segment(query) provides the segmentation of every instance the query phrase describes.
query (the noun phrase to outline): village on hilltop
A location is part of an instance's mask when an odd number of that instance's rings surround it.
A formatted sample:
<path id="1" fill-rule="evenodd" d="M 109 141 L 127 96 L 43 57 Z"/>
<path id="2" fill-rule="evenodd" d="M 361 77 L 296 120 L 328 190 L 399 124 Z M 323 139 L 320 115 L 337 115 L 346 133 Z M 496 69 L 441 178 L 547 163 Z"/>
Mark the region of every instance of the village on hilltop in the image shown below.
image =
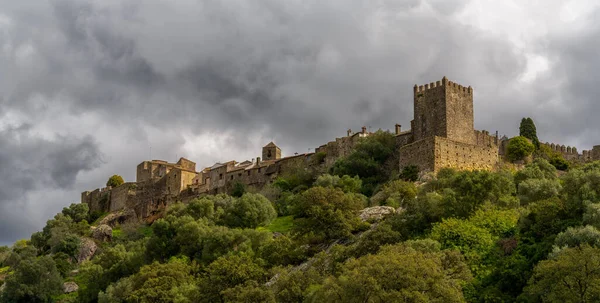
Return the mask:
<path id="1" fill-rule="evenodd" d="M 115 188 L 108 187 L 82 193 L 81 202 L 89 205 L 90 211 L 111 212 L 126 209 L 138 218 L 151 218 L 172 201 L 187 201 L 200 195 L 227 192 L 233 185 L 238 183 L 259 188 L 274 181 L 280 175 L 298 168 L 320 168 L 325 169 L 332 166 L 336 160 L 349 155 L 360 139 L 372 135 L 365 126 L 359 132 L 347 131 L 347 135 L 316 148 L 314 152 L 282 157 L 282 151 L 273 141 L 262 147 L 262 157 L 242 162 L 231 161 L 218 163 L 197 172 L 195 162 L 182 158 L 175 163 L 159 160 L 144 161 L 137 166 L 136 181 L 125 183 Z M 445 76 L 442 80 L 419 86 L 414 85 L 414 117 L 410 124 L 411 129 L 403 132 L 400 124 L 395 124 L 395 138 L 400 170 L 408 166 L 416 166 L 421 172 L 436 172 L 443 168 L 454 168 L 462 170 L 494 170 L 506 152 L 507 138 L 474 129 L 473 89 L 451 82 Z M 593 150 L 583 151 L 580 155 L 576 148 L 552 143 L 544 143 L 552 150 L 561 154 L 566 160 L 587 162 L 600 159 L 600 146 L 594 146 Z"/>

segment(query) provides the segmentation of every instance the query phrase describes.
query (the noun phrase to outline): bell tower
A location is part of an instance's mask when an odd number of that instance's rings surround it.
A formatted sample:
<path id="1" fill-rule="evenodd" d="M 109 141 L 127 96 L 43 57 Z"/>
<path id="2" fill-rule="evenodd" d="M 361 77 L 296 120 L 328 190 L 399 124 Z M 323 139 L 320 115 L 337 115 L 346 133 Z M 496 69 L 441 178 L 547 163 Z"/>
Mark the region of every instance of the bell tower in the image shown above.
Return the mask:
<path id="1" fill-rule="evenodd" d="M 264 161 L 273 160 L 277 160 L 281 158 L 281 149 L 272 142 L 271 142 L 262 148 L 262 160 Z"/>

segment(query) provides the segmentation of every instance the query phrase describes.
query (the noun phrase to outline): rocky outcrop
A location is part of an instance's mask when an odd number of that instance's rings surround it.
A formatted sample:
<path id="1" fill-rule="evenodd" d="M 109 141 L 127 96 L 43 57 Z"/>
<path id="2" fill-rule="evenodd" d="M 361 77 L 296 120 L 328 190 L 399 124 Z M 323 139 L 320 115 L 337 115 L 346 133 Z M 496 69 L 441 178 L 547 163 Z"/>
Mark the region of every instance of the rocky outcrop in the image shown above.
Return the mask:
<path id="1" fill-rule="evenodd" d="M 373 206 L 375 207 L 371 207 L 363 209 L 360 213 L 359 217 L 360 217 L 362 221 L 367 221 L 371 222 L 374 221 L 378 221 L 384 218 L 385 216 L 396 213 L 396 209 L 392 207 L 388 206 Z"/>
<path id="2" fill-rule="evenodd" d="M 77 259 L 77 262 L 80 264 L 85 261 L 87 261 L 91 259 L 94 255 L 98 247 L 97 246 L 95 242 L 91 239 L 87 238 L 82 238 L 81 241 L 79 252 Z"/>
<path id="3" fill-rule="evenodd" d="M 97 240 L 105 242 L 109 242 L 112 241 L 112 229 L 109 225 L 103 224 L 93 229 L 92 234 L 92 238 L 96 239 Z"/>
<path id="4" fill-rule="evenodd" d="M 121 211 L 108 214 L 108 215 L 99 222 L 99 225 L 107 225 L 111 228 L 124 223 L 131 222 L 136 220 L 136 216 L 135 212 L 131 209 L 126 209 Z"/>
<path id="5" fill-rule="evenodd" d="M 65 282 L 63 285 L 63 289 L 64 293 L 72 293 L 78 291 L 79 287 L 75 282 Z"/>

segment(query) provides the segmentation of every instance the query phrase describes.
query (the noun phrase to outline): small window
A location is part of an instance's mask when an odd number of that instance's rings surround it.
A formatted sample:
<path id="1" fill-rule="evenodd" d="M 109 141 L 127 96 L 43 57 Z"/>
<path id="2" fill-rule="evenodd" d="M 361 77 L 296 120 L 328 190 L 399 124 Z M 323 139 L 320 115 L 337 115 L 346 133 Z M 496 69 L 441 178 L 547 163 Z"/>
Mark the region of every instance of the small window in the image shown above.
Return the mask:
<path id="1" fill-rule="evenodd" d="M 242 173 L 240 173 L 239 172 L 238 177 L 241 177 L 242 175 Z"/>
<path id="2" fill-rule="evenodd" d="M 234 176 L 232 174 L 230 179 L 233 180 L 234 178 Z"/>
<path id="3" fill-rule="evenodd" d="M 220 180 L 224 179 L 223 178 L 223 174 L 220 174 L 219 177 Z"/>
<path id="4" fill-rule="evenodd" d="M 247 172 L 248 177 L 249 175 L 250 177 L 251 172 L 249 169 Z"/>
<path id="5" fill-rule="evenodd" d="M 258 168 L 258 173 L 261 173 L 261 168 Z"/>

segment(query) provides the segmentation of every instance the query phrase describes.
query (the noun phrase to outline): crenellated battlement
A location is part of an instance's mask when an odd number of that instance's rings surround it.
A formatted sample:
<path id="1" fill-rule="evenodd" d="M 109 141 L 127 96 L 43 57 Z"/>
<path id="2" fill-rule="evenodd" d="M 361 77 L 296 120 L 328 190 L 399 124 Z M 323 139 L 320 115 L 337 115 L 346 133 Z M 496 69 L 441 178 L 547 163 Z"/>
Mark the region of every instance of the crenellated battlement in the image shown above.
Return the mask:
<path id="1" fill-rule="evenodd" d="M 571 155 L 574 154 L 578 154 L 578 151 L 576 147 L 567 146 L 553 143 L 549 143 L 547 142 L 543 144 L 545 145 L 551 149 L 553 151 L 559 152 L 563 154 Z"/>
<path id="2" fill-rule="evenodd" d="M 449 80 L 444 76 L 441 81 L 432 82 L 428 84 L 420 85 L 414 85 L 414 93 L 422 93 L 426 91 L 438 88 L 445 87 L 450 88 L 458 92 L 472 96 L 473 90 L 471 86 L 464 86 Z"/>

